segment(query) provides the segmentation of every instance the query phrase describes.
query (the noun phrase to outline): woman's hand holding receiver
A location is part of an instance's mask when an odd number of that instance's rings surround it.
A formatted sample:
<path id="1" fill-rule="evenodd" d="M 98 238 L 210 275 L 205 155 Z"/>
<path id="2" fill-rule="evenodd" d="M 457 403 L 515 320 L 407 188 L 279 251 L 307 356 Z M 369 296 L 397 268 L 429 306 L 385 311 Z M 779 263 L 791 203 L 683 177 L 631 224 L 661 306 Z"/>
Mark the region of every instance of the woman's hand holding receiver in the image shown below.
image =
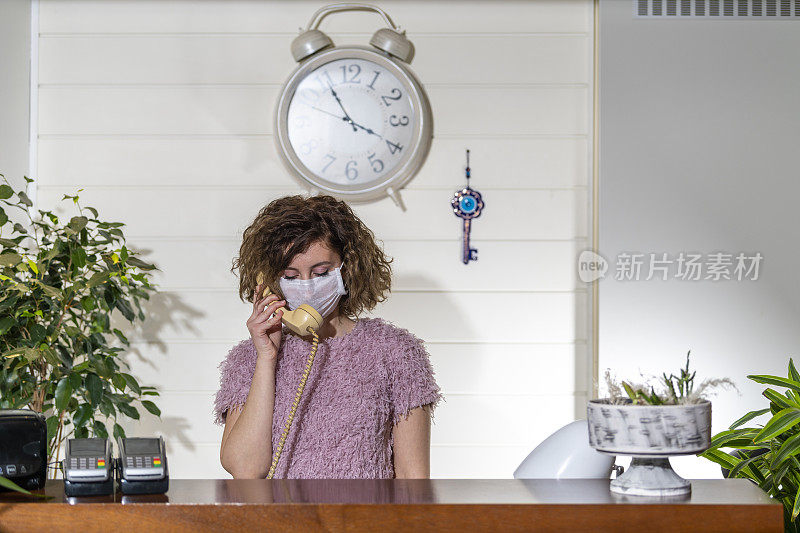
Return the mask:
<path id="1" fill-rule="evenodd" d="M 281 319 L 284 311 L 277 309 L 286 305 L 285 300 L 280 300 L 276 294 L 270 294 L 264 298 L 259 298 L 263 291 L 265 284 L 260 284 L 256 289 L 256 298 L 253 305 L 253 312 L 247 322 L 247 327 L 259 358 L 263 358 L 271 362 L 276 363 L 282 336 Z"/>
<path id="2" fill-rule="evenodd" d="M 275 397 L 275 379 L 277 358 L 282 336 L 281 325 L 282 311 L 275 311 L 286 303 L 273 293 L 265 297 L 259 297 L 263 292 L 264 288 L 263 284 L 257 287 L 254 299 L 252 314 L 246 323 L 257 353 L 257 360 L 247 399 L 243 406 L 228 411 L 221 444 L 220 459 L 222 466 L 236 478 L 254 478 L 263 479 L 268 473 L 272 457 L 272 426 Z"/>

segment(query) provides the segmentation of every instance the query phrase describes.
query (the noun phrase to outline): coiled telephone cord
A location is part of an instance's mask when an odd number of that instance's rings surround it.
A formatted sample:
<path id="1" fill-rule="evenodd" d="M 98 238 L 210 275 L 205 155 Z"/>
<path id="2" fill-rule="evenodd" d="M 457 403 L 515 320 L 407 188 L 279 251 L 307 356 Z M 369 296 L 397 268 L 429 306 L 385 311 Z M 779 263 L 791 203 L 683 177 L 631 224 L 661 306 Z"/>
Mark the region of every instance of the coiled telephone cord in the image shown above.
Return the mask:
<path id="1" fill-rule="evenodd" d="M 303 374 L 299 383 L 297 392 L 294 400 L 282 434 L 279 442 L 269 471 L 267 475 L 267 479 L 272 479 L 286 439 L 290 428 L 310 371 L 318 348 L 319 338 L 316 332 L 310 327 L 306 329 L 312 334 L 312 347 Z"/>

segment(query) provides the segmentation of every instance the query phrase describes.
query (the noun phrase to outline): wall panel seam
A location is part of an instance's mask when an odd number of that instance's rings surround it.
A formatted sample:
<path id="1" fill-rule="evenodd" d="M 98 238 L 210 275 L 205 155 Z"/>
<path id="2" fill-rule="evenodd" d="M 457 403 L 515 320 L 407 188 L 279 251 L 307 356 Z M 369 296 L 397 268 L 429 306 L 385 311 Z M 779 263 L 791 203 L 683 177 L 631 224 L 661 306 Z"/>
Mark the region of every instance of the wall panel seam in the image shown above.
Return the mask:
<path id="1" fill-rule="evenodd" d="M 198 37 L 224 38 L 229 37 L 283 37 L 290 39 L 297 36 L 298 32 L 126 32 L 121 31 L 117 32 L 40 32 L 40 38 L 81 38 L 92 37 L 101 38 L 134 37 L 146 38 L 161 37 L 193 38 Z M 539 37 L 589 37 L 592 32 L 477 32 L 406 32 L 407 37 L 412 41 L 416 37 L 442 37 L 465 38 L 498 37 L 524 37 L 528 36 Z M 331 38 L 342 37 L 364 38 L 368 40 L 372 35 L 371 33 L 357 32 L 326 32 Z"/>
<path id="2" fill-rule="evenodd" d="M 204 191 L 228 191 L 232 190 L 245 191 L 288 191 L 287 186 L 283 185 L 195 185 L 191 184 L 181 185 L 167 185 L 142 183 L 138 185 L 98 185 L 79 183 L 60 183 L 56 185 L 40 185 L 39 190 L 58 190 L 66 188 L 79 187 L 85 190 L 174 190 L 185 191 L 189 190 Z M 528 186 L 510 187 L 493 187 L 489 185 L 482 187 L 482 190 L 503 191 L 580 191 L 587 190 L 589 186 L 583 185 L 556 187 L 532 187 Z M 442 187 L 411 187 L 407 186 L 402 189 L 406 191 L 435 192 L 453 192 L 453 187 L 446 188 Z"/>
<path id="3" fill-rule="evenodd" d="M 560 342 L 548 341 L 518 341 L 501 339 L 491 340 L 464 340 L 462 339 L 450 340 L 434 339 L 436 340 L 425 340 L 425 344 L 450 345 L 504 345 L 559 346 L 586 345 L 587 339 L 576 339 L 572 341 L 564 341 Z M 209 337 L 201 339 L 191 338 L 181 338 L 174 337 L 170 338 L 161 338 L 156 340 L 144 339 L 130 339 L 130 345 L 150 345 L 161 346 L 173 344 L 177 345 L 182 344 L 220 344 L 227 345 L 241 342 L 244 338 L 236 338 L 234 339 Z"/>
<path id="4" fill-rule="evenodd" d="M 585 345 L 587 341 L 583 339 L 572 341 L 557 342 L 547 341 L 480 341 L 458 340 L 452 341 L 430 340 L 425 340 L 425 344 L 471 345 L 491 345 L 500 343 L 504 345 L 545 346 L 562 346 Z M 131 339 L 129 344 L 144 345 L 154 345 L 161 346 L 167 344 L 173 344 L 177 345 L 184 344 L 221 344 L 225 345 L 239 342 L 243 339 L 223 338 L 205 338 L 201 339 L 189 338 L 181 339 L 173 338 L 168 340 L 159 339 L 155 340 L 142 339 L 140 340 Z"/>
<path id="5" fill-rule="evenodd" d="M 270 133 L 256 134 L 217 134 L 155 133 L 139 134 L 121 133 L 117 134 L 111 133 L 73 133 L 71 134 L 38 134 L 38 140 L 68 140 L 101 139 L 116 140 L 124 139 L 131 140 L 178 139 L 183 140 L 225 140 L 270 138 L 274 135 Z M 589 134 L 578 133 L 574 134 L 552 133 L 525 133 L 503 134 L 473 133 L 466 133 L 462 134 L 435 134 L 433 139 L 451 139 L 455 140 L 464 139 L 472 140 L 477 139 L 550 139 L 554 140 L 587 139 Z"/>
<path id="6" fill-rule="evenodd" d="M 392 289 L 391 293 L 435 293 L 458 294 L 568 294 L 585 294 L 589 291 L 585 288 L 580 288 L 572 290 L 540 290 L 518 289 L 488 289 L 484 290 L 478 289 Z M 171 293 L 175 294 L 188 293 L 231 293 L 231 287 L 186 286 L 184 287 L 173 287 L 159 287 L 159 294 L 164 294 Z"/>
<path id="7" fill-rule="evenodd" d="M 484 443 L 461 442 L 437 444 L 432 442 L 431 444 L 431 448 L 521 448 L 530 449 L 532 443 L 528 442 L 520 444 L 509 443 L 505 442 L 501 443 Z M 212 447 L 219 448 L 219 441 L 215 441 L 192 441 L 191 446 Z M 178 440 L 178 445 L 184 444 Z M 222 431 L 222 426 L 217 431 Z"/>
<path id="8" fill-rule="evenodd" d="M 229 235 L 204 235 L 200 234 L 192 235 L 147 235 L 127 234 L 126 237 L 127 242 L 136 241 L 151 241 L 170 242 L 174 241 L 183 242 L 188 240 L 199 241 L 206 241 L 213 240 L 220 241 L 241 242 L 241 234 Z M 588 236 L 575 236 L 577 237 L 565 239 L 523 238 L 514 239 L 492 238 L 481 238 L 471 239 L 472 242 L 542 243 L 561 242 L 565 243 L 588 240 Z M 406 239 L 398 238 L 394 238 L 380 239 L 384 242 L 461 242 L 461 238 L 456 237 L 454 238 L 410 238 Z"/>
<path id="9" fill-rule="evenodd" d="M 565 397 L 569 397 L 585 395 L 587 391 L 583 389 L 576 389 L 568 392 L 552 393 L 520 393 L 498 392 L 480 392 L 458 391 L 448 391 L 443 389 L 442 392 L 445 396 L 468 397 L 513 397 L 518 398 Z M 216 394 L 217 389 L 161 389 L 157 392 L 161 394 L 168 394 L 176 396 L 204 396 Z"/>
<path id="10" fill-rule="evenodd" d="M 49 89 L 68 88 L 140 88 L 156 89 L 173 88 L 245 88 L 254 87 L 273 88 L 280 89 L 284 83 L 250 82 L 218 82 L 212 83 L 204 82 L 182 83 L 123 82 L 115 83 L 69 83 L 50 82 L 46 83 L 39 83 L 39 88 Z M 492 88 L 496 89 L 507 88 L 549 87 L 554 88 L 588 88 L 590 84 L 583 82 L 426 82 L 424 87 L 455 88 Z"/>

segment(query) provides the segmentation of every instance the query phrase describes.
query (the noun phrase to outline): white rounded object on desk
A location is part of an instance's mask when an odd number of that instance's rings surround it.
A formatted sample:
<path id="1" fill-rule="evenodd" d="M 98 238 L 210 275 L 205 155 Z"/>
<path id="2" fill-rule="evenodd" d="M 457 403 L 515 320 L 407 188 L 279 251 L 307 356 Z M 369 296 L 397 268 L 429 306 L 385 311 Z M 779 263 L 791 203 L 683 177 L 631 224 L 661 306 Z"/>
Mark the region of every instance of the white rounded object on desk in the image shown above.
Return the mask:
<path id="1" fill-rule="evenodd" d="M 587 420 L 579 419 L 561 428 L 541 442 L 522 462 L 515 471 L 513 477 L 517 479 L 557 479 L 592 478 L 609 479 L 615 458 L 609 455 L 598 452 L 589 445 L 587 437 Z"/>

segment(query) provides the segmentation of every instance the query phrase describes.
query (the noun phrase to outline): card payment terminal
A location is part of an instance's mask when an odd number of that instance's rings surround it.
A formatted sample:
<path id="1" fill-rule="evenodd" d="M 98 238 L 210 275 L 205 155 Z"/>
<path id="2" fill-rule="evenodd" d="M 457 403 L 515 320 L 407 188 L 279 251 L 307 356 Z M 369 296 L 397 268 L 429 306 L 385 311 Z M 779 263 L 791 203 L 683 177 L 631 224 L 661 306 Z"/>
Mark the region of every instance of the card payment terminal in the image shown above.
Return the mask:
<path id="1" fill-rule="evenodd" d="M 114 480 L 111 453 L 111 441 L 102 438 L 67 439 L 65 459 L 62 464 L 64 472 L 65 496 L 109 495 L 113 493 L 113 484 Z"/>
<path id="2" fill-rule="evenodd" d="M 153 438 L 127 438 L 117 437 L 119 456 L 118 463 L 119 487 L 123 494 L 162 494 L 167 492 L 169 483 L 167 462 L 163 437 Z"/>

